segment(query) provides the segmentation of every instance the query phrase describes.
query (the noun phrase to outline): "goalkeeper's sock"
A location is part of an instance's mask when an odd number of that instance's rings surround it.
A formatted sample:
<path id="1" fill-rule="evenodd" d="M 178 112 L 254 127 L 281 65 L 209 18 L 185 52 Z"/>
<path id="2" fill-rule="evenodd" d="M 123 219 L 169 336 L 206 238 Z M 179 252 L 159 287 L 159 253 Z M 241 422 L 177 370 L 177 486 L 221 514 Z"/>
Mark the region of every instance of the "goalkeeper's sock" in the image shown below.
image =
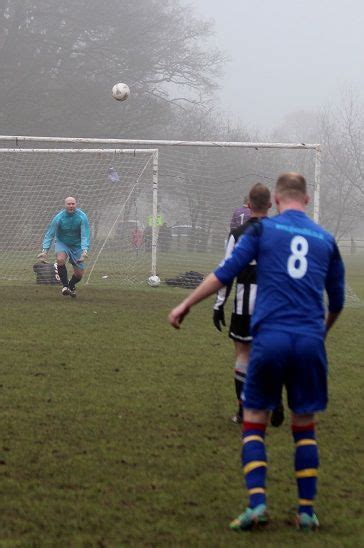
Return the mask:
<path id="1" fill-rule="evenodd" d="M 68 285 L 70 290 L 74 291 L 75 290 L 75 286 L 79 281 L 80 283 L 81 278 L 77 277 L 73 274 L 71 279 L 70 280 Z"/>
<path id="2" fill-rule="evenodd" d="M 312 517 L 313 514 L 313 504 L 316 493 L 317 475 L 317 471 L 319 464 L 319 459 L 317 443 L 315 437 L 315 432 L 314 423 L 303 426 L 292 425 L 292 431 L 295 444 L 295 468 L 299 499 L 298 513 L 305 513 Z"/>
<path id="3" fill-rule="evenodd" d="M 62 264 L 60 265 L 58 265 L 58 274 L 62 283 L 63 287 L 67 287 L 68 285 L 68 275 L 66 265 Z"/>

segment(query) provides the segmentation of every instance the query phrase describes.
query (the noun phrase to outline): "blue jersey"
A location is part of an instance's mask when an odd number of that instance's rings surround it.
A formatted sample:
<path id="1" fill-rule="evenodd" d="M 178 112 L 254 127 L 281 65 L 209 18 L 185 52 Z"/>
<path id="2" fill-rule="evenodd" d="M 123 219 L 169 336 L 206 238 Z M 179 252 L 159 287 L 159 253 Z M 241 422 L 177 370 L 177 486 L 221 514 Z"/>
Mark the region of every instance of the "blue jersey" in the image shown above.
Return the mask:
<path id="1" fill-rule="evenodd" d="M 344 301 L 344 267 L 340 254 L 333 236 L 311 220 L 305 213 L 297 210 L 288 210 L 274 217 L 264 219 L 247 230 L 236 246 L 230 258 L 223 262 L 214 273 L 223 285 L 230 284 L 236 275 L 255 258 L 257 262 L 257 298 L 252 320 L 252 335 L 256 334 L 260 328 L 267 328 L 300 334 L 323 337 L 325 333 L 324 316 L 325 316 L 324 295 L 325 288 L 328 295 L 328 306 L 330 311 L 338 312 L 342 309 Z"/>
<path id="2" fill-rule="evenodd" d="M 83 250 L 89 250 L 90 242 L 90 229 L 87 215 L 81 210 L 77 208 L 73 213 L 68 213 L 65 209 L 56 214 L 48 226 L 43 242 L 43 249 L 48 250 L 50 247 L 54 238 L 55 238 L 56 242 L 60 242 L 71 247 L 79 247 Z"/>

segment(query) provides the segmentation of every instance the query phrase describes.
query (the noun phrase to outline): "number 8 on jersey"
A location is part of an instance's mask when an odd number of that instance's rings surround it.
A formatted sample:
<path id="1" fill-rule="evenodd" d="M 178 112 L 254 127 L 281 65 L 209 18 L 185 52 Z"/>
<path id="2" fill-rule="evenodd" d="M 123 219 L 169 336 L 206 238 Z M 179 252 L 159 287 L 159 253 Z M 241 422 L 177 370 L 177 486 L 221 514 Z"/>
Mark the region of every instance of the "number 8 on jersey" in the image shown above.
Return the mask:
<path id="1" fill-rule="evenodd" d="M 298 236 L 293 237 L 291 241 L 290 247 L 292 254 L 288 257 L 287 267 L 288 273 L 292 278 L 299 279 L 303 277 L 307 273 L 308 262 L 306 258 L 308 251 L 309 246 L 307 240 L 302 236 L 296 235 Z"/>

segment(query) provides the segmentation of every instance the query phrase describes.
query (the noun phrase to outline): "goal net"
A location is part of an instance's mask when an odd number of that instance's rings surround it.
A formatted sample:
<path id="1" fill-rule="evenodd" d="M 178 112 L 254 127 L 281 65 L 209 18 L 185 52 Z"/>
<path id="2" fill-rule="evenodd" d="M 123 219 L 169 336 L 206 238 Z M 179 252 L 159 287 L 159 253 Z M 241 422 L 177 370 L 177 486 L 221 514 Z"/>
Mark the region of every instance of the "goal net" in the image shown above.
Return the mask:
<path id="1" fill-rule="evenodd" d="M 146 278 L 146 273 L 152 270 L 152 230 L 148 256 L 142 248 L 144 221 L 153 215 L 153 167 L 156 163 L 157 151 L 148 149 L 50 149 L 2 148 L 0 152 L 0 186 L 1 190 L 0 213 L 0 282 L 34 282 L 35 276 L 33 269 L 47 226 L 55 214 L 62 209 L 66 196 L 75 196 L 78 207 L 87 213 L 90 223 L 92 247 L 85 280 L 96 283 L 134 283 Z M 55 257 L 52 249 L 49 254 L 49 260 L 54 262 Z"/>
<path id="2" fill-rule="evenodd" d="M 165 284 L 189 287 L 213 269 L 223 257 L 233 211 L 242 204 L 252 185 L 260 181 L 272 189 L 279 174 L 285 171 L 298 171 L 306 177 L 313 198 L 310 214 L 317 219 L 319 212 L 319 146 L 298 144 L 193 142 L 19 137 L 4 137 L 0 138 L 0 181 L 3 199 L 0 206 L 0 236 L 1 280 L 35 281 L 30 267 L 41 244 L 44 232 L 53 215 L 63 207 L 64 197 L 71 195 L 77 199 L 79 207 L 88 214 L 91 224 L 92 245 L 85 281 L 91 284 L 145 284 L 150 274 L 157 274 Z M 5 149 L 5 144 L 14 148 Z"/>

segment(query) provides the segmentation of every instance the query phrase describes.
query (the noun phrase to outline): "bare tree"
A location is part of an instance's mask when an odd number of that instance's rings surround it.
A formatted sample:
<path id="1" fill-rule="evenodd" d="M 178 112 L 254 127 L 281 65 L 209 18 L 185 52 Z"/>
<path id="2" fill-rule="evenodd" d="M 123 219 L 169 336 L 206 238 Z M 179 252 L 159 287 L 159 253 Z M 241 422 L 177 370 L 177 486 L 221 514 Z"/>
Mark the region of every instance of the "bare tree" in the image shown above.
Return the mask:
<path id="1" fill-rule="evenodd" d="M 349 234 L 360 218 L 364 202 L 364 107 L 350 90 L 343 96 L 340 106 L 335 109 L 325 109 L 321 115 L 320 120 L 321 125 L 320 129 L 323 152 L 323 182 L 322 217 L 323 221 L 334 233 L 338 239 Z"/>
<path id="2" fill-rule="evenodd" d="M 273 135 L 276 140 L 280 139 L 301 142 L 316 142 L 322 144 L 322 156 L 320 214 L 320 222 L 336 235 L 337 239 L 350 237 L 354 228 L 360 221 L 364 204 L 364 106 L 351 90 L 342 95 L 339 105 L 324 108 L 320 111 L 313 112 L 297 111 L 287 117 L 284 123 Z"/>
<path id="3" fill-rule="evenodd" d="M 183 108 L 196 104 L 207 108 L 218 81 L 217 76 L 225 58 L 221 52 L 214 50 L 208 42 L 212 32 L 211 22 L 199 19 L 193 15 L 193 11 L 176 0 L 109 0 L 105 2 L 93 0 L 2 0 L 0 7 L 0 118 L 3 131 L 14 133 L 80 133 L 133 136 L 142 128 L 145 137 L 167 124 L 173 117 L 175 104 Z M 132 97 L 122 108 L 110 99 L 110 90 L 115 81 L 124 81 L 132 87 Z"/>

